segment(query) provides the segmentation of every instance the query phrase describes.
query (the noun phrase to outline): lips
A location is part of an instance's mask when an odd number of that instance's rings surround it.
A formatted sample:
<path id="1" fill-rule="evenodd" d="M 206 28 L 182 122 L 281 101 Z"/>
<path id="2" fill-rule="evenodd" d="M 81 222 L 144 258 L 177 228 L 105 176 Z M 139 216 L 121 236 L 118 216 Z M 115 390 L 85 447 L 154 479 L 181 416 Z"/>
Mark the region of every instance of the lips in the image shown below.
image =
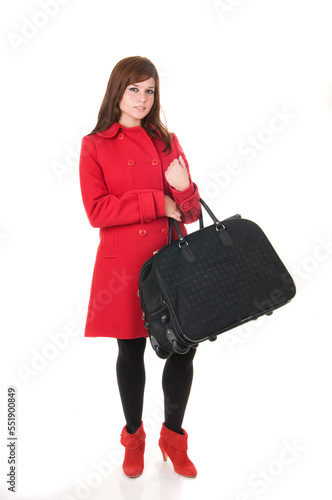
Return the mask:
<path id="1" fill-rule="evenodd" d="M 135 109 L 137 109 L 141 111 L 144 111 L 146 108 L 142 106 L 135 106 Z"/>

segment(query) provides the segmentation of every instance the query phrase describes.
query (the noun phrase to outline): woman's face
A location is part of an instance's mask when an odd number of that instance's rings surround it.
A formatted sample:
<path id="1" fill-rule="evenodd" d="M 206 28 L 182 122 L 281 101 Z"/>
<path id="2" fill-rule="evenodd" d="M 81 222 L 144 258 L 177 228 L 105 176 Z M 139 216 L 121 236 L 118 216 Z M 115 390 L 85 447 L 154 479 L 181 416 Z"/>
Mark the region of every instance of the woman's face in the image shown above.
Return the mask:
<path id="1" fill-rule="evenodd" d="M 119 104 L 121 112 L 119 123 L 126 127 L 140 126 L 143 118 L 148 115 L 152 107 L 154 101 L 155 81 L 152 77 L 144 81 L 129 85 L 126 89 Z"/>

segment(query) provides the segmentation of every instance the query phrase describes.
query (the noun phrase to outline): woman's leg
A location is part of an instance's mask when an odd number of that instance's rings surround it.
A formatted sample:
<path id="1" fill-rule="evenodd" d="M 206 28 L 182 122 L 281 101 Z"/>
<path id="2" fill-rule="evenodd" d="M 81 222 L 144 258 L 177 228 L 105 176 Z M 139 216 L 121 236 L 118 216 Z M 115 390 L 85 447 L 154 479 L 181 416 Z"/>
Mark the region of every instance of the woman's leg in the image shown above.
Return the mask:
<path id="1" fill-rule="evenodd" d="M 146 343 L 146 338 L 143 337 L 135 339 L 117 339 L 119 350 L 116 366 L 116 372 L 120 395 L 127 426 L 128 433 L 133 434 L 137 431 L 141 424 L 142 418 L 143 405 L 145 382 L 145 377 L 144 354 Z"/>
<path id="2" fill-rule="evenodd" d="M 197 350 L 192 348 L 184 355 L 174 353 L 166 360 L 163 373 L 162 384 L 164 395 L 165 419 L 165 426 L 173 431 L 177 433 L 182 434 L 181 428 L 188 400 L 191 388 L 193 376 L 193 359 Z"/>

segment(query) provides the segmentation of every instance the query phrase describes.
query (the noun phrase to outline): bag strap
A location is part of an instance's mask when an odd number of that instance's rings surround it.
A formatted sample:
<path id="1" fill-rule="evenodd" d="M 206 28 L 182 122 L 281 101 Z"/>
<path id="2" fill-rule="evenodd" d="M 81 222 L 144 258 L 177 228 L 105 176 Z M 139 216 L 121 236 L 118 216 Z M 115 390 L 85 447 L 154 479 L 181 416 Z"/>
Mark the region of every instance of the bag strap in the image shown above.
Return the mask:
<path id="1" fill-rule="evenodd" d="M 168 243 L 169 245 L 172 241 L 173 227 L 173 222 L 178 222 L 174 219 L 168 216 L 169 224 L 169 236 Z M 199 230 L 203 229 L 204 228 L 203 217 L 202 210 L 200 215 L 199 222 Z M 178 232 L 178 235 L 180 230 L 180 229 L 176 231 Z"/>
<path id="2" fill-rule="evenodd" d="M 168 243 L 169 245 L 172 241 L 173 226 L 173 222 L 176 222 L 174 218 L 168 217 L 169 221 L 169 236 Z M 199 221 L 199 228 L 200 230 L 204 228 L 203 215 L 202 209 L 201 211 Z M 208 209 L 214 217 L 215 217 L 212 213 L 212 212 L 203 200 L 201 198 L 199 199 L 200 203 L 205 207 L 203 208 L 207 207 Z M 179 236 L 179 232 L 177 229 L 178 234 Z"/>
<path id="3" fill-rule="evenodd" d="M 199 201 L 204 208 L 208 213 L 212 219 L 215 225 L 215 228 L 219 235 L 219 237 L 226 246 L 233 246 L 233 242 L 226 230 L 226 229 L 223 223 L 219 221 L 210 208 L 204 201 L 201 197 Z M 168 244 L 172 243 L 173 225 L 175 225 L 176 230 L 179 237 L 179 246 L 183 248 L 183 245 L 188 245 L 180 229 L 178 222 L 174 219 L 169 217 L 169 235 Z M 203 216 L 202 215 L 202 209 L 201 211 L 199 222 L 199 228 L 200 230 L 204 228 Z"/>
<path id="4" fill-rule="evenodd" d="M 221 224 L 220 222 L 209 207 L 203 200 L 201 197 L 199 200 L 202 206 L 203 206 L 210 216 L 215 224 Z M 202 228 L 204 227 L 203 222 L 203 218 L 202 221 Z M 202 216 L 202 211 L 201 214 Z"/>

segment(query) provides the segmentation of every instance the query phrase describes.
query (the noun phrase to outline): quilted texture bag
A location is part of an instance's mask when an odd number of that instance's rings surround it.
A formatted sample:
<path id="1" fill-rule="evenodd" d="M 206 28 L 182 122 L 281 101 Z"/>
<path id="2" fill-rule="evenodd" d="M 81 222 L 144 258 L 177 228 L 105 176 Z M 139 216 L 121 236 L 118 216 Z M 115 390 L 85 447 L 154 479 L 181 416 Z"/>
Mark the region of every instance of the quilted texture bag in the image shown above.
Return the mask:
<path id="1" fill-rule="evenodd" d="M 270 315 L 276 309 L 288 303 L 294 296 L 296 292 L 294 281 L 264 233 L 257 224 L 238 215 L 219 221 L 201 198 L 201 204 L 212 218 L 214 224 L 203 227 L 202 213 L 200 220 L 200 229 L 185 236 L 181 234 L 177 221 L 170 219 L 169 244 L 162 248 L 143 264 L 139 277 L 139 295 L 143 316 L 152 346 L 159 357 L 165 359 L 175 352 L 183 354 L 205 340 L 215 340 L 217 335 L 265 314 Z M 171 243 L 172 225 L 175 225 L 179 238 Z"/>

